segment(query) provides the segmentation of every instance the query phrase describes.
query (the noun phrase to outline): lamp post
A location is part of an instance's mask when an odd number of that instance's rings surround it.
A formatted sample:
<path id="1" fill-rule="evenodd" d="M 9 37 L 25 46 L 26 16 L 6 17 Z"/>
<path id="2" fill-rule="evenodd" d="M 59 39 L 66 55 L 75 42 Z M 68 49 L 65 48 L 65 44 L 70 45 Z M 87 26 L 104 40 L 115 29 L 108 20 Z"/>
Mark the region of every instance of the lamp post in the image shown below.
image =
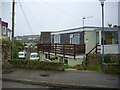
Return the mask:
<path id="1" fill-rule="evenodd" d="M 102 12 L 102 65 L 104 62 L 104 4 L 105 0 L 98 0 L 101 2 Z"/>

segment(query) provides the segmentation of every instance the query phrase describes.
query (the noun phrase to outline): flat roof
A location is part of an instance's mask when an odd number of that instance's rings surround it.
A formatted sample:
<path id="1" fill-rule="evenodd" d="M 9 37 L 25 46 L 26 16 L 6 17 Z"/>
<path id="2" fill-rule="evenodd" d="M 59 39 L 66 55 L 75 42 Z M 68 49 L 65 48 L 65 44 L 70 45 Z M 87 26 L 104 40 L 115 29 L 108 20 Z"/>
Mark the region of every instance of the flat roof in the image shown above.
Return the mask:
<path id="1" fill-rule="evenodd" d="M 52 35 L 56 34 L 60 34 L 71 33 L 79 32 L 88 31 L 100 31 L 101 30 L 102 32 L 102 27 L 96 27 L 90 26 L 87 26 L 83 27 L 73 28 L 69 29 L 56 31 L 51 33 Z M 104 31 L 118 31 L 118 27 L 104 27 Z"/>

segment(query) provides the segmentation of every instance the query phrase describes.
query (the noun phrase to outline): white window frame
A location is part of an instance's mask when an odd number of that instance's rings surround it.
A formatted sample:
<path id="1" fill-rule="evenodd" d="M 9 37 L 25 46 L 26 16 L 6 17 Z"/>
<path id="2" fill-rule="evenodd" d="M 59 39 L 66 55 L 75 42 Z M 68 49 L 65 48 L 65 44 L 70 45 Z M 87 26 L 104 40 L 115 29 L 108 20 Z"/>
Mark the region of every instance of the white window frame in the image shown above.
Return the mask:
<path id="1" fill-rule="evenodd" d="M 2 28 L 2 35 L 7 35 L 7 29 L 4 25 Z"/>

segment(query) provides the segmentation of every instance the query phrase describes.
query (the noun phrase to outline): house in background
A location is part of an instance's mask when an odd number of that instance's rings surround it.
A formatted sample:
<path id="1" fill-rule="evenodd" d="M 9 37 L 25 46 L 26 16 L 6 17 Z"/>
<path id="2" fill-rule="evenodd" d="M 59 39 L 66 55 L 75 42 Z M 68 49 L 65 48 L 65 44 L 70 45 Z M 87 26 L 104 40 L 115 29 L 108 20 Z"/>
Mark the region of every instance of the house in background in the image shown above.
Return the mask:
<path id="1" fill-rule="evenodd" d="M 0 26 L 1 24 L 0 28 L 1 26 L 1 32 L 0 30 L 1 34 L 1 38 L 6 38 L 7 40 L 7 37 L 10 41 L 11 40 L 12 32 L 12 30 L 8 28 L 8 23 L 4 21 L 0 20 Z"/>
<path id="2" fill-rule="evenodd" d="M 1 49 L 0 50 L 0 54 L 2 54 L 1 58 L 2 56 L 2 59 L 7 58 L 9 58 L 10 60 L 11 56 L 11 47 L 8 45 L 2 43 L 2 39 L 6 39 L 11 40 L 12 32 L 8 27 L 8 23 L 4 21 L 1 20 L 1 17 L 0 20 L 0 48 L 3 48 Z"/>
<path id="3" fill-rule="evenodd" d="M 38 35 L 25 35 L 23 36 L 16 36 L 15 39 L 16 40 L 22 43 L 25 47 L 24 49 L 27 51 L 28 49 L 28 51 L 32 52 L 32 48 L 34 48 L 34 50 L 37 49 L 36 45 L 40 40 L 40 36 Z"/>
<path id="4" fill-rule="evenodd" d="M 63 61 L 63 62 L 72 66 L 79 64 L 83 64 L 82 63 L 85 59 L 87 54 L 89 53 L 102 54 L 102 28 L 100 27 L 80 27 L 78 28 L 69 29 L 65 30 L 62 30 L 54 32 L 51 33 L 51 44 L 38 44 L 38 51 L 42 51 L 42 56 L 45 55 L 43 58 L 43 59 L 48 57 L 54 56 L 58 56 L 59 57 L 58 61 Z M 104 46 L 104 53 L 107 54 L 116 54 L 120 53 L 120 50 L 119 52 L 118 48 L 120 45 L 120 43 L 117 43 L 120 41 L 119 34 L 118 35 L 119 28 L 117 27 L 105 27 L 104 30 L 104 35 L 105 39 Z M 44 47 L 44 51 L 43 49 Z"/>

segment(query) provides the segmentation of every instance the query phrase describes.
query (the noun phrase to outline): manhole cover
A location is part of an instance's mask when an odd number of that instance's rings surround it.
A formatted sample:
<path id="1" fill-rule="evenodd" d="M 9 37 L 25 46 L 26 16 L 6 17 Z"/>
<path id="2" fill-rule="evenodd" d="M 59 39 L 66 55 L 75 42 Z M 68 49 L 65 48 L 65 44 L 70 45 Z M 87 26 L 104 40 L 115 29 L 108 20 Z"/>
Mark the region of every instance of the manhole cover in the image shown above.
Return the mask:
<path id="1" fill-rule="evenodd" d="M 40 76 L 44 77 L 48 77 L 50 75 L 48 74 L 40 74 Z"/>

